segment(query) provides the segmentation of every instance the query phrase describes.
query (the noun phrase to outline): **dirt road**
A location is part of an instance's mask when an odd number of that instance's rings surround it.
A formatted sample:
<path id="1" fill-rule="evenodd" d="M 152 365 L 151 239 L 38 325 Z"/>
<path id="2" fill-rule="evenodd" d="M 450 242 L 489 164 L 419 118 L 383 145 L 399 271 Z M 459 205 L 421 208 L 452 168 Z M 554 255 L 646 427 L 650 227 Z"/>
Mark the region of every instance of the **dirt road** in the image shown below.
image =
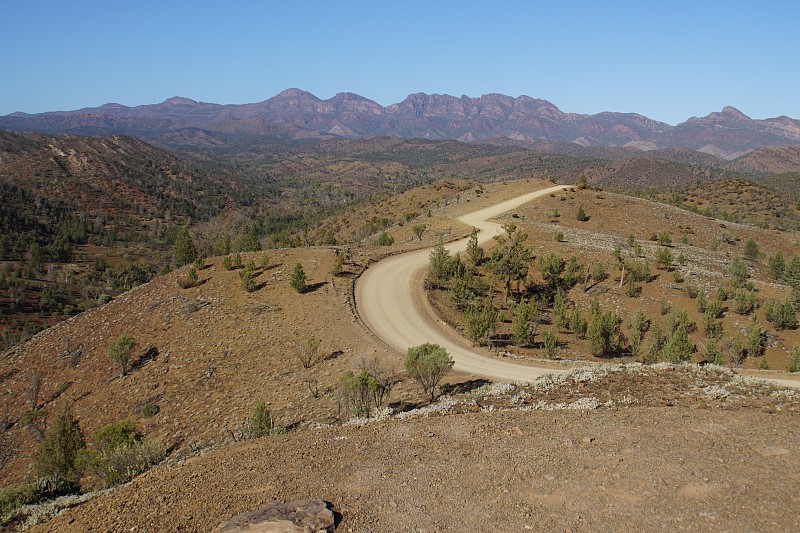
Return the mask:
<path id="1" fill-rule="evenodd" d="M 445 348 L 455 361 L 455 370 L 505 381 L 530 381 L 544 374 L 554 372 L 552 368 L 519 365 L 485 357 L 480 348 L 474 347 L 441 323 L 436 323 L 426 309 L 425 297 L 421 289 L 429 259 L 430 249 L 424 249 L 384 259 L 370 267 L 360 278 L 356 287 L 356 300 L 358 313 L 369 329 L 386 343 L 403 353 L 410 347 L 427 342 L 435 343 Z M 563 190 L 570 186 L 558 185 L 532 192 L 462 216 L 458 220 L 479 230 L 478 237 L 479 243 L 486 243 L 502 231 L 501 225 L 488 220 L 538 198 Z M 769 378 L 758 378 L 783 386 L 800 388 L 800 380 Z M 466 250 L 467 238 L 447 244 L 446 247 L 451 253 Z"/>
<path id="2" fill-rule="evenodd" d="M 388 258 L 370 267 L 360 278 L 356 287 L 356 299 L 359 315 L 372 332 L 387 343 L 403 353 L 410 347 L 429 342 L 438 344 L 445 348 L 455 361 L 455 369 L 465 372 L 506 381 L 530 381 L 554 369 L 518 365 L 484 357 L 480 350 L 469 345 L 466 340 L 457 338 L 451 334 L 440 324 L 433 323 L 425 309 L 424 295 L 421 290 L 422 283 L 429 260 L 430 249 L 424 249 Z M 565 189 L 565 185 L 558 185 L 526 194 L 484 209 L 461 216 L 458 220 L 479 230 L 478 239 L 480 244 L 490 241 L 494 235 L 503 232 L 500 225 L 487 220 L 537 198 Z M 451 253 L 466 250 L 467 238 L 445 245 Z"/>

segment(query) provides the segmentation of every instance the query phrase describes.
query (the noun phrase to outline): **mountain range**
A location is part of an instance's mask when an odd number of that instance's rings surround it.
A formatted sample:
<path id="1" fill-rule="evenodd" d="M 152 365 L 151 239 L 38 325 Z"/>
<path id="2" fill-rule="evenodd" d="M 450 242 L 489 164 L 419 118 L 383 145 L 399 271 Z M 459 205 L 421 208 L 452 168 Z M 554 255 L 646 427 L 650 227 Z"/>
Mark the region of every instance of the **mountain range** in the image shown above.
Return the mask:
<path id="1" fill-rule="evenodd" d="M 179 137 L 183 143 L 217 144 L 226 142 L 229 135 L 265 137 L 290 141 L 312 139 L 388 136 L 403 138 L 449 139 L 472 143 L 506 144 L 510 142 L 530 146 L 543 142 L 568 142 L 590 147 L 626 147 L 646 151 L 681 147 L 732 160 L 760 147 L 800 144 L 800 121 L 786 116 L 766 119 L 752 119 L 734 107 L 727 107 L 703 117 L 694 117 L 674 126 L 634 113 L 604 112 L 590 115 L 563 112 L 551 102 L 526 96 L 512 97 L 500 94 L 488 94 L 476 98 L 420 93 L 410 95 L 400 103 L 384 106 L 354 93 L 339 93 L 326 101 L 300 89 L 288 89 L 262 102 L 241 105 L 198 102 L 187 98 L 173 97 L 161 103 L 131 107 L 118 104 L 106 104 L 99 107 L 36 114 L 14 113 L 0 118 L 0 129 L 57 134 L 68 133 L 88 135 L 126 134 L 157 142 Z"/>

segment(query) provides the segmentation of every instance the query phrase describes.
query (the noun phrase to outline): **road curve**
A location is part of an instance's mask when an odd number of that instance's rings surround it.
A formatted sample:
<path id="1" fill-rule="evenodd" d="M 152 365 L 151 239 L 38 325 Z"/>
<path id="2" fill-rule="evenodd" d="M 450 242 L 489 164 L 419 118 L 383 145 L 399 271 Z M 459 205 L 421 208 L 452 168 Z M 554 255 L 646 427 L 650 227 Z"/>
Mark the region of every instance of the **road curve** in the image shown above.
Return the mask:
<path id="1" fill-rule="evenodd" d="M 427 342 L 435 343 L 445 348 L 455 361 L 455 369 L 468 373 L 511 382 L 530 381 L 545 374 L 560 371 L 549 368 L 519 365 L 486 357 L 462 338 L 454 338 L 442 325 L 433 323 L 425 309 L 424 296 L 420 290 L 429 261 L 430 247 L 387 258 L 369 267 L 358 280 L 356 287 L 356 306 L 359 315 L 368 328 L 379 338 L 404 354 L 411 347 Z M 503 231 L 501 225 L 488 220 L 540 197 L 566 189 L 568 185 L 559 185 L 532 192 L 486 208 L 461 216 L 458 220 L 479 230 L 478 243 L 484 243 Z M 750 376 L 783 387 L 800 388 L 800 380 Z M 463 239 L 445 245 L 451 253 L 465 251 L 468 239 Z"/>
<path id="2" fill-rule="evenodd" d="M 430 319 L 425 311 L 421 286 L 429 261 L 430 247 L 387 258 L 369 267 L 360 277 L 356 286 L 356 304 L 359 315 L 368 328 L 378 337 L 404 354 L 411 347 L 427 342 L 435 343 L 445 348 L 455 361 L 455 370 L 505 381 L 529 381 L 547 373 L 553 373 L 554 369 L 519 365 L 488 358 L 462 340 L 455 339 Z M 502 232 L 501 225 L 487 220 L 535 199 L 564 189 L 569 186 L 559 185 L 535 191 L 489 207 L 461 216 L 458 220 L 479 230 L 478 237 L 479 243 L 486 243 L 495 235 Z M 468 238 L 445 245 L 451 253 L 465 251 Z"/>

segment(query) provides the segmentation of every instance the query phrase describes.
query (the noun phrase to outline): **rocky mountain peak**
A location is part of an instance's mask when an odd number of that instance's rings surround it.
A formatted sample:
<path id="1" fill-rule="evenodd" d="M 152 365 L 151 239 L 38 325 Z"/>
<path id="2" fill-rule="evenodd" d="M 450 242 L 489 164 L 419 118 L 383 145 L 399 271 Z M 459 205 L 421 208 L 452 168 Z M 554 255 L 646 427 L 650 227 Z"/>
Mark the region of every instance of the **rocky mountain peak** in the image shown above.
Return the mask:
<path id="1" fill-rule="evenodd" d="M 198 104 L 198 102 L 189 98 L 176 96 L 168 99 L 163 102 L 164 105 L 194 105 Z"/>

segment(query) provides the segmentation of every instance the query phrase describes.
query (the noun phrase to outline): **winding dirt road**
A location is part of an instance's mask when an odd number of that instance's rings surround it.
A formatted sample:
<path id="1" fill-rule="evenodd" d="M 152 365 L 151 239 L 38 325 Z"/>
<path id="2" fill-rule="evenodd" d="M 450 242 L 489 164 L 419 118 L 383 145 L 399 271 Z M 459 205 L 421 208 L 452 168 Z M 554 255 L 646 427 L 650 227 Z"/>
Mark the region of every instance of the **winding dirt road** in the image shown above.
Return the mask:
<path id="1" fill-rule="evenodd" d="M 385 259 L 371 266 L 362 275 L 356 284 L 356 303 L 358 314 L 366 325 L 375 335 L 405 355 L 409 347 L 429 342 L 435 343 L 445 348 L 455 361 L 455 369 L 463 372 L 511 382 L 529 381 L 548 373 L 559 372 L 551 368 L 519 365 L 486 357 L 479 348 L 471 346 L 466 339 L 454 334 L 444 324 L 435 322 L 426 308 L 422 286 L 429 259 L 430 247 Z M 481 245 L 503 231 L 501 225 L 488 220 L 543 196 L 566 189 L 569 185 L 558 185 L 529 193 L 495 205 L 461 216 L 458 220 L 479 230 L 478 240 Z M 800 380 L 750 376 L 785 387 L 800 388 Z M 445 246 L 450 253 L 465 251 L 468 239 L 461 239 Z"/>
<path id="2" fill-rule="evenodd" d="M 470 346 L 465 339 L 460 339 L 448 333 L 442 324 L 433 323 L 425 309 L 421 287 L 429 261 L 430 247 L 385 259 L 371 266 L 360 278 L 356 286 L 356 302 L 359 315 L 370 330 L 389 345 L 404 353 L 411 347 L 427 342 L 435 343 L 445 348 L 455 361 L 455 370 L 505 381 L 530 381 L 544 374 L 554 372 L 553 368 L 546 368 L 518 365 L 488 358 L 477 349 Z M 490 241 L 494 235 L 502 232 L 501 225 L 487 221 L 492 218 L 535 199 L 564 189 L 569 186 L 559 185 L 526 194 L 481 210 L 462 216 L 458 220 L 479 230 L 478 237 L 479 243 Z M 467 238 L 447 244 L 445 248 L 452 253 L 466 250 Z"/>

